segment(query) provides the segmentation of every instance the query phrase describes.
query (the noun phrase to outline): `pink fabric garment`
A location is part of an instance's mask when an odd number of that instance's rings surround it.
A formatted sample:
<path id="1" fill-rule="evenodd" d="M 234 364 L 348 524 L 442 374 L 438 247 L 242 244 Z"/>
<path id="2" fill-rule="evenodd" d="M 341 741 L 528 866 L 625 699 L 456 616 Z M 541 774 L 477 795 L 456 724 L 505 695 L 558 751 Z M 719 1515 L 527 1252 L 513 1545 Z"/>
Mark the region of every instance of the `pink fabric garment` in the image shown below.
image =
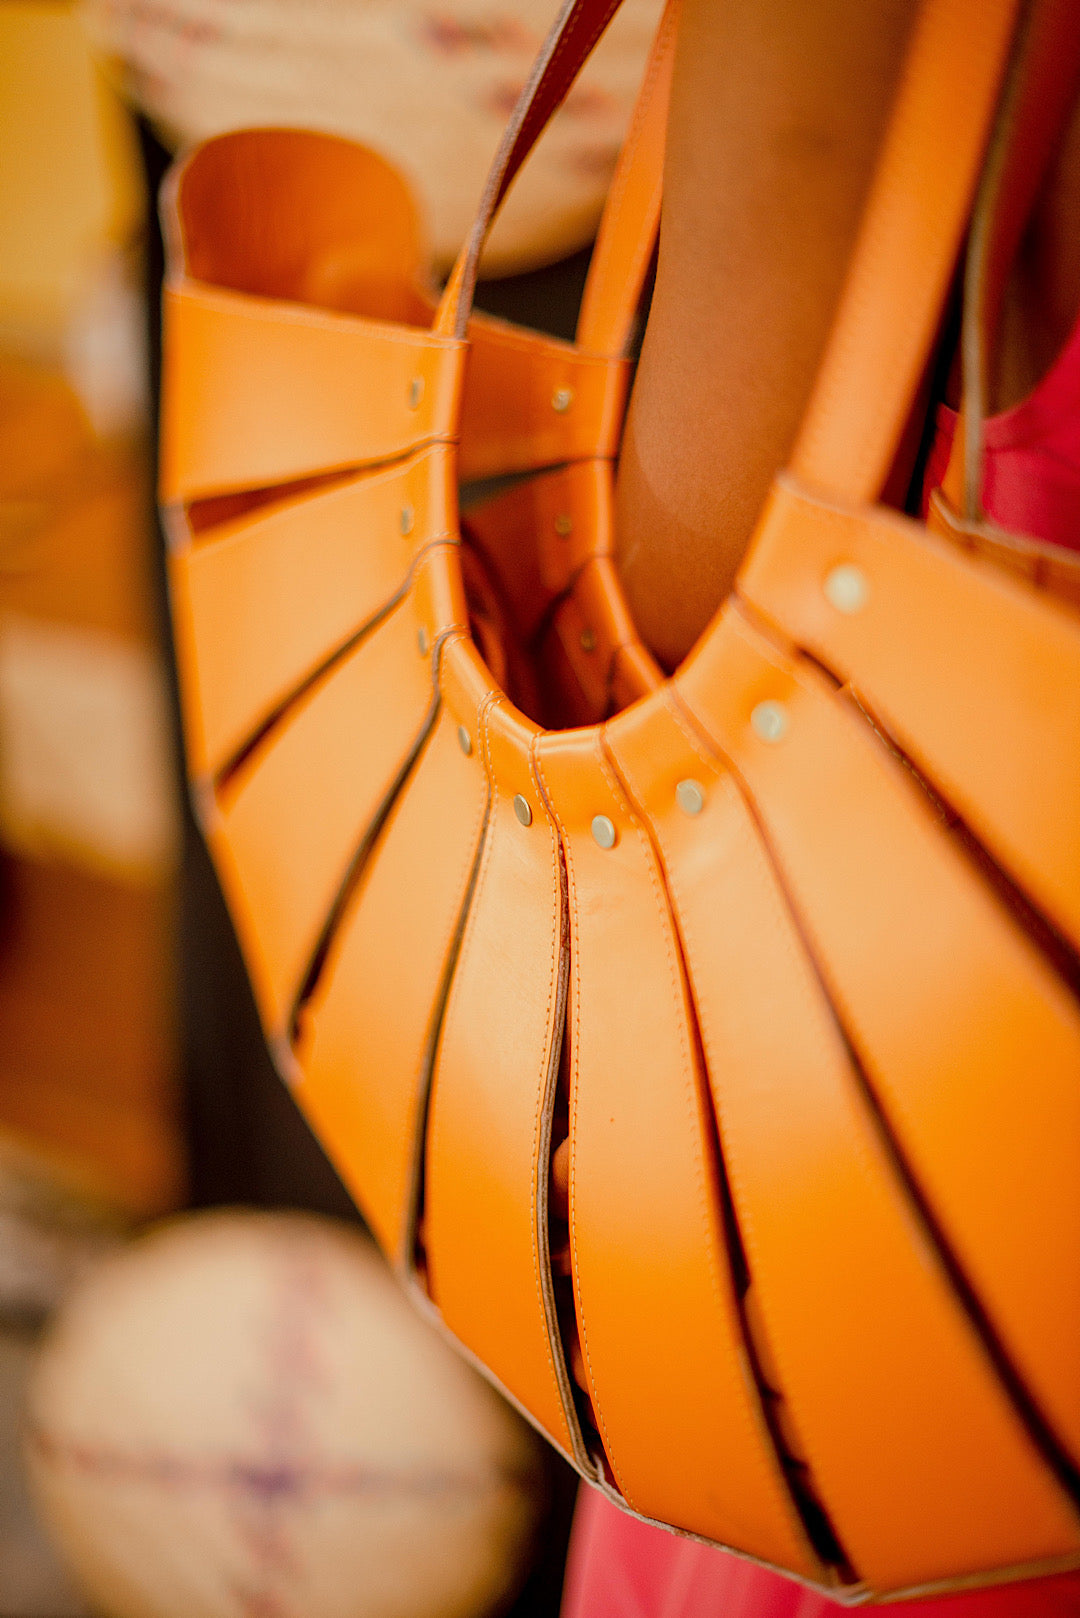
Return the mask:
<path id="1" fill-rule="evenodd" d="M 1032 393 L 1014 407 L 984 421 L 984 467 L 982 501 L 987 515 L 1006 529 L 1074 549 L 1080 549 L 1080 325 L 1078 321 L 1056 362 Z M 926 496 L 941 483 L 950 454 L 957 417 L 947 406 L 940 406 L 924 486 Z"/>
<path id="2" fill-rule="evenodd" d="M 816 1592 L 722 1551 L 680 1538 L 632 1518 L 586 1485 L 579 1496 L 568 1564 L 562 1618 L 843 1618 L 845 1609 Z M 1068 1574 L 901 1605 L 891 1610 L 910 1618 L 1080 1618 L 1080 1574 Z"/>
<path id="3" fill-rule="evenodd" d="M 584 1487 L 578 1501 L 561 1618 L 841 1618 L 841 1606 L 793 1582 L 716 1549 L 679 1538 L 622 1513 L 596 1491 Z M 982 499 L 986 514 L 1006 529 L 1080 550 L 1080 321 L 1055 364 L 1026 400 L 984 423 L 985 462 Z M 906 1604 L 894 1610 L 909 1618 L 1080 1618 L 1080 1572 Z M 941 406 L 924 482 L 924 504 L 945 473 L 957 419 L 955 412 Z"/>

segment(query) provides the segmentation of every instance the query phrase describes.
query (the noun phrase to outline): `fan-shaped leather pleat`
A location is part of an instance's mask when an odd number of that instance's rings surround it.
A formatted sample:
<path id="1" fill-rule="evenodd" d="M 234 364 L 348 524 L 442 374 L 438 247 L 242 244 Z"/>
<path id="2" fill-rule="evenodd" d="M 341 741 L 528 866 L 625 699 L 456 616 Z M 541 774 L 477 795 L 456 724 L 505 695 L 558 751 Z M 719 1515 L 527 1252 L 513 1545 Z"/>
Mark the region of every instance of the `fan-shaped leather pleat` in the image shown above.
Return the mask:
<path id="1" fill-rule="evenodd" d="M 1058 1441 L 1080 1455 L 1080 1383 L 1073 1372 L 1080 1356 L 1080 1176 L 1075 1172 L 1080 1129 L 1080 1015 L 1074 1002 L 998 899 L 975 878 L 933 810 L 861 715 L 804 661 L 777 650 L 729 607 L 718 632 L 676 677 L 674 685 L 717 748 L 733 761 L 748 787 L 785 884 L 838 1012 L 912 1181 L 1027 1390 Z M 761 740 L 750 717 L 761 701 L 780 702 L 789 727 L 778 741 Z M 911 1029 L 911 1006 L 928 1008 L 917 1030 Z"/>
<path id="2" fill-rule="evenodd" d="M 723 1152 L 757 1302 L 789 1418 L 837 1535 L 861 1574 L 878 1590 L 1064 1554 L 1080 1545 L 1077 1519 L 1013 1411 L 923 1232 L 867 1105 L 849 1051 L 787 903 L 759 829 L 734 779 L 666 693 L 606 726 L 605 741 L 657 838 L 694 996 Z M 702 789 L 703 808 L 691 817 L 678 806 L 676 788 L 687 779 Z M 933 1451 L 919 1435 L 935 1433 Z"/>
<path id="3" fill-rule="evenodd" d="M 197 775 L 217 773 L 304 680 L 392 603 L 406 586 L 414 558 L 427 544 L 447 537 L 455 517 L 450 451 L 437 447 L 385 472 L 363 476 L 320 493 L 294 498 L 207 533 L 172 554 L 170 572 L 178 650 L 187 692 L 189 768 Z"/>
<path id="4" fill-rule="evenodd" d="M 570 1223 L 576 1307 L 590 1393 L 608 1459 L 622 1494 L 635 1509 L 813 1576 L 821 1573 L 793 1507 L 764 1419 L 742 1339 L 724 1234 L 705 1078 L 700 1066 L 675 933 L 652 848 L 604 759 L 597 731 L 542 735 L 538 744 L 541 778 L 562 836 L 569 886 L 571 965 L 568 1035 L 570 1050 Z M 589 829 L 595 815 L 608 816 L 616 833 L 614 848 L 600 848 Z"/>
<path id="5" fill-rule="evenodd" d="M 929 780 L 1032 899 L 1080 950 L 1080 716 L 1080 617 L 988 564 L 980 564 L 913 523 L 883 511 L 848 510 L 827 504 L 783 480 L 777 486 L 750 559 L 739 580 L 739 593 L 867 700 Z M 853 612 L 837 611 L 822 588 L 832 569 L 842 564 L 858 566 L 865 581 L 866 603 Z"/>
<path id="6" fill-rule="evenodd" d="M 163 499 L 187 501 L 232 490 L 267 487 L 317 473 L 391 460 L 434 440 L 454 438 L 463 346 L 420 329 L 338 315 L 298 304 L 268 300 L 185 281 L 165 290 L 164 314 L 167 360 L 163 370 L 161 487 Z"/>
<path id="7" fill-rule="evenodd" d="M 356 848 L 418 743 L 431 714 L 434 692 L 430 659 L 418 653 L 414 613 L 406 599 L 296 707 L 220 793 L 211 838 L 226 889 L 241 923 L 241 937 L 264 1023 L 270 1032 L 283 1030 L 296 993 Z M 318 779 L 319 791 L 305 791 L 304 783 Z M 349 745 L 349 738 L 363 735 L 363 745 Z"/>
<path id="8" fill-rule="evenodd" d="M 613 469 L 609 462 L 592 459 L 533 477 L 467 514 L 469 535 L 498 575 L 518 637 L 530 642 L 553 604 L 570 586 L 575 576 L 591 557 L 612 554 Z"/>
<path id="9" fill-rule="evenodd" d="M 615 458 L 631 370 L 626 360 L 589 355 L 571 345 L 483 317 L 474 317 L 469 326 L 460 430 L 460 474 L 464 480 L 485 478 L 597 457 Z"/>
<path id="10" fill-rule="evenodd" d="M 301 1076 L 295 1094 L 317 1131 L 323 1128 L 333 1159 L 385 1251 L 401 1265 L 410 1260 L 415 1198 L 430 1070 L 446 984 L 453 963 L 489 794 L 483 770 L 460 750 L 455 712 L 443 701 L 435 728 L 389 817 L 342 919 L 314 994 L 303 1011 L 296 1055 Z"/>
<path id="11" fill-rule="evenodd" d="M 586 1462 L 557 1328 L 548 1254 L 547 1185 L 551 1121 L 563 1028 L 567 944 L 558 837 L 544 808 L 529 764 L 530 729 L 499 706 L 486 706 L 470 763 L 477 776 L 490 769 L 494 785 L 476 887 L 449 998 L 433 1081 L 425 1189 L 425 1241 L 431 1295 L 447 1325 L 490 1369 L 564 1451 Z M 531 806 L 532 824 L 523 826 L 513 805 L 517 793 Z"/>

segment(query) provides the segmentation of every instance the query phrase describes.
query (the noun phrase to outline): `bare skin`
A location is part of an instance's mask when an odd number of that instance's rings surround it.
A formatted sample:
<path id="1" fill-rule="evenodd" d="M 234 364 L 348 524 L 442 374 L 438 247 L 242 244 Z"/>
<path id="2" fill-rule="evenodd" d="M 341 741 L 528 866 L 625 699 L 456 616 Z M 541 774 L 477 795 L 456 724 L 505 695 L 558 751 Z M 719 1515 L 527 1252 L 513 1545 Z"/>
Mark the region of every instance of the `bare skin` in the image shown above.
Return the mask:
<path id="1" fill-rule="evenodd" d="M 618 566 L 643 638 L 669 668 L 685 654 L 729 589 L 775 470 L 787 459 L 833 315 L 916 6 L 914 0 L 686 0 L 677 50 L 665 177 L 665 204 L 656 287 L 622 450 L 617 505 Z"/>

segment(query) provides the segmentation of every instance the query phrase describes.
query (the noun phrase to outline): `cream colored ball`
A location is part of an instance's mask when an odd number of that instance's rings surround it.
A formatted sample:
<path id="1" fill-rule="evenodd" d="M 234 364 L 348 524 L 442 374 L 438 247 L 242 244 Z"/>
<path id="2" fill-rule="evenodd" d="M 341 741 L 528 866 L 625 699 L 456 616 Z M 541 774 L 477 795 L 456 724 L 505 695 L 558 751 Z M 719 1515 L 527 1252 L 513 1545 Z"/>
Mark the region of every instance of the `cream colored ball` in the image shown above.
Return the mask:
<path id="1" fill-rule="evenodd" d="M 140 1239 L 94 1272 L 64 1306 L 45 1344 L 30 1392 L 26 1455 L 41 1511 L 91 1601 L 109 1618 L 470 1618 L 496 1607 L 517 1582 L 535 1528 L 541 1473 L 537 1442 L 518 1417 L 415 1313 L 369 1242 L 348 1228 L 308 1216 L 231 1211 L 181 1219 Z"/>

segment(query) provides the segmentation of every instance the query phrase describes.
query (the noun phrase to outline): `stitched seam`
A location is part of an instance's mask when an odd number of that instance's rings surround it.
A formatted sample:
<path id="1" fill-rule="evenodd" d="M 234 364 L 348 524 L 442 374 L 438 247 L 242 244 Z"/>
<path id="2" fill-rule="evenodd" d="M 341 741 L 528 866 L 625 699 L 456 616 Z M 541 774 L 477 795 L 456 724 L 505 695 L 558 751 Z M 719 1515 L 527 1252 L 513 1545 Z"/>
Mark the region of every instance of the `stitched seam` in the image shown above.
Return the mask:
<path id="1" fill-rule="evenodd" d="M 577 892 L 573 874 L 572 845 L 545 778 L 542 760 L 538 757 L 537 768 L 553 818 L 559 829 L 565 853 L 568 876 L 568 896 L 571 913 L 571 964 L 575 991 L 573 997 L 573 1037 L 571 1049 L 570 1098 L 570 1138 L 575 1141 L 577 1133 L 577 1093 L 576 1072 L 580 1047 L 581 992 L 579 954 L 574 948 L 574 939 L 579 930 Z M 605 1451 L 613 1472 L 617 1474 L 607 1423 L 601 1406 L 588 1343 L 588 1332 L 583 1305 L 575 1308 L 576 1322 L 589 1377 L 591 1399 Z M 571 1216 L 569 1223 L 575 1303 L 579 1304 L 578 1278 L 579 1272 L 576 1223 Z M 570 1152 L 569 1199 L 572 1213 L 576 1175 L 575 1154 Z"/>
<path id="2" fill-rule="evenodd" d="M 764 1439 L 774 1458 L 773 1482 L 780 1488 L 792 1527 L 805 1539 L 805 1529 L 789 1492 L 760 1403 L 761 1396 L 752 1384 L 746 1391 L 758 1407 L 759 1423 L 743 1419 L 743 1428 Z M 674 877 L 669 866 L 665 866 L 665 876 L 672 890 L 678 915 L 678 926 L 685 941 L 687 972 L 692 982 L 696 932 L 690 921 L 682 896 L 684 885 Z M 723 1063 L 713 1033 L 710 1015 L 695 990 L 694 1005 L 706 1058 L 706 1082 L 709 1073 L 722 1071 Z M 737 1199 L 739 1233 L 749 1252 L 759 1253 L 753 1220 L 741 1195 Z M 722 1153 L 724 1171 L 733 1190 L 745 1183 L 736 1155 L 725 1149 Z M 710 760 L 682 721 L 682 717 L 672 709 L 673 717 L 694 753 L 715 772 L 720 761 Z M 774 924 L 775 936 L 781 940 L 788 960 L 797 968 L 802 964 L 783 929 Z M 741 1341 L 743 1333 L 737 1303 L 733 1295 L 730 1300 L 733 1326 Z M 723 1138 L 720 1108 L 709 1084 L 718 1135 Z M 815 1044 L 820 1054 L 827 1055 L 827 1044 L 819 1028 L 815 1028 Z M 755 1264 L 749 1264 L 751 1279 L 755 1274 Z M 717 789 L 722 791 L 722 781 L 717 781 Z"/>
<path id="3" fill-rule="evenodd" d="M 701 1146 L 701 1135 L 695 1103 L 695 1068 L 689 1044 L 689 1017 L 692 1013 L 688 985 L 684 979 L 674 942 L 675 921 L 666 895 L 658 879 L 656 854 L 648 834 L 626 799 L 601 745 L 599 750 L 601 767 L 614 797 L 634 824 L 636 835 L 645 855 L 653 895 L 661 925 L 667 959 L 672 1002 L 677 1013 L 678 1035 L 682 1058 L 682 1090 L 685 1113 L 690 1125 L 690 1137 Z M 725 1300 L 717 1261 L 716 1242 L 711 1231 L 714 1212 L 705 1180 L 703 1150 L 694 1153 L 694 1176 L 700 1224 L 705 1234 L 706 1261 L 710 1284 L 716 1306 L 723 1312 Z M 680 1004 L 684 1013 L 678 1017 Z"/>
<path id="4" fill-rule="evenodd" d="M 433 1049 L 430 1057 L 429 1104 L 433 1111 L 434 1120 L 431 1130 L 430 1154 L 433 1158 L 444 1133 L 441 1110 L 436 1105 L 438 1082 L 439 1055 L 457 1021 L 460 997 L 456 992 L 458 983 L 463 980 L 466 963 L 477 928 L 481 897 L 495 839 L 495 819 L 493 815 L 490 834 L 486 838 L 473 891 L 473 897 L 454 968 L 453 982 L 448 986 L 438 1039 L 439 1049 Z M 487 714 L 494 699 L 489 691 L 484 697 L 478 721 L 484 740 L 484 760 L 489 796 L 493 796 L 491 776 L 487 763 Z"/>
<path id="5" fill-rule="evenodd" d="M 874 1066 L 862 1053 L 874 1045 L 868 1039 L 865 1021 L 826 962 L 828 958 L 812 925 L 802 884 L 795 880 L 771 845 L 766 817 L 761 813 L 749 782 L 732 762 L 731 771 L 758 825 L 794 924 L 802 939 L 843 1042 L 859 1087 L 861 1105 L 887 1159 L 901 1199 L 905 1201 L 919 1232 L 924 1251 L 930 1256 L 975 1347 L 982 1354 L 985 1371 L 1000 1400 L 1067 1495 L 1077 1502 L 1075 1470 L 1050 1418 L 1002 1336 L 994 1330 L 980 1298 L 958 1258 L 957 1248 L 935 1214 L 934 1204 L 914 1170 L 905 1137 L 911 1111 L 895 1091 L 887 1101 L 878 1088 Z M 889 768 L 862 720 L 843 710 L 839 718 L 848 727 L 858 726 L 863 738 L 858 746 L 870 749 L 874 768 Z M 787 673 L 800 695 L 818 696 L 793 657 L 773 665 Z M 924 825 L 924 829 L 934 840 L 942 834 Z M 1071 1475 L 1063 1477 L 1062 1457 Z M 763 662 L 773 662 L 755 647 Z"/>
<path id="6" fill-rule="evenodd" d="M 562 1412 L 569 1442 L 573 1449 L 573 1437 L 567 1417 L 553 1355 L 541 1264 L 539 1224 L 542 1200 L 539 1195 L 539 1146 L 542 1109 L 546 1106 L 548 1082 L 553 1058 L 554 1031 L 551 1027 L 551 1012 L 558 965 L 559 923 L 559 886 L 556 872 L 555 891 L 555 907 L 551 932 L 550 967 L 545 1022 L 548 1032 L 539 1074 L 540 1105 L 534 1110 L 533 1128 L 531 1201 L 532 1205 L 531 1233 L 536 1291 L 544 1330 L 545 1351 L 555 1388 L 558 1406 Z M 556 834 L 549 817 L 545 817 L 553 870 L 557 857 Z"/>
<path id="7" fill-rule="evenodd" d="M 451 963 L 448 958 L 455 934 L 461 922 L 461 910 L 466 898 L 469 876 L 476 862 L 477 847 L 487 810 L 487 792 L 481 795 L 473 816 L 459 873 L 453 888 L 448 920 L 442 930 L 437 959 L 441 962 L 435 1000 L 429 1009 L 414 1070 L 414 1103 L 411 1130 L 415 1142 L 414 1159 L 418 1162 L 424 1155 L 424 1142 L 416 1137 L 422 1128 L 424 1097 L 433 1084 L 438 1052 L 433 1043 L 436 1037 L 434 1023 L 440 1003 L 445 1006 L 453 989 L 448 983 L 444 994 L 442 981 L 450 970 L 456 979 L 457 962 Z M 444 1010 L 440 1033 L 445 1030 L 447 1018 Z M 449 715 L 449 709 L 443 704 L 443 712 Z M 407 1210 L 404 1222 L 408 1226 L 409 1219 Z"/>
<path id="8" fill-rule="evenodd" d="M 791 977 L 797 984 L 810 979 L 825 1003 L 825 1016 L 836 1031 L 836 1016 L 813 963 L 796 947 L 797 926 L 788 914 L 789 927 L 783 925 L 787 897 L 775 867 L 775 859 L 736 772 L 718 755 L 711 758 L 669 697 L 669 710 L 691 750 L 713 771 L 725 770 L 751 824 L 749 829 L 744 821 L 741 834 L 744 838 L 751 827 L 757 833 L 763 859 L 779 901 L 771 916 L 771 931 L 791 969 Z M 757 1301 L 766 1324 L 766 1340 L 774 1345 L 785 1340 L 783 1332 L 776 1333 L 771 1301 L 764 1278 L 772 1266 L 761 1262 L 761 1251 L 751 1204 L 744 1191 L 747 1183 L 738 1149 L 729 1139 L 729 1148 L 723 1152 L 723 1163 L 736 1205 L 739 1231 L 748 1254 L 750 1277 L 758 1280 Z M 722 1053 L 717 1050 L 710 1017 L 695 993 L 695 1006 L 709 1070 L 723 1071 Z M 683 886 L 667 873 L 679 910 L 679 926 L 686 941 L 687 969 L 691 976 L 695 934 L 680 896 Z M 791 1524 L 805 1541 L 806 1529 L 777 1458 L 775 1480 L 781 1488 Z M 815 1015 L 812 1028 L 813 1049 L 827 1069 L 834 1054 L 820 1017 Z M 852 1144 L 855 1161 L 872 1176 L 877 1165 L 857 1132 Z M 795 1404 L 783 1387 L 776 1390 L 790 1406 L 796 1430 L 800 1425 Z M 775 1445 L 762 1411 L 761 1430 L 775 1458 Z M 722 1108 L 714 1101 L 717 1131 L 723 1140 Z M 856 1095 L 853 1109 L 861 1124 L 861 1108 Z"/>

